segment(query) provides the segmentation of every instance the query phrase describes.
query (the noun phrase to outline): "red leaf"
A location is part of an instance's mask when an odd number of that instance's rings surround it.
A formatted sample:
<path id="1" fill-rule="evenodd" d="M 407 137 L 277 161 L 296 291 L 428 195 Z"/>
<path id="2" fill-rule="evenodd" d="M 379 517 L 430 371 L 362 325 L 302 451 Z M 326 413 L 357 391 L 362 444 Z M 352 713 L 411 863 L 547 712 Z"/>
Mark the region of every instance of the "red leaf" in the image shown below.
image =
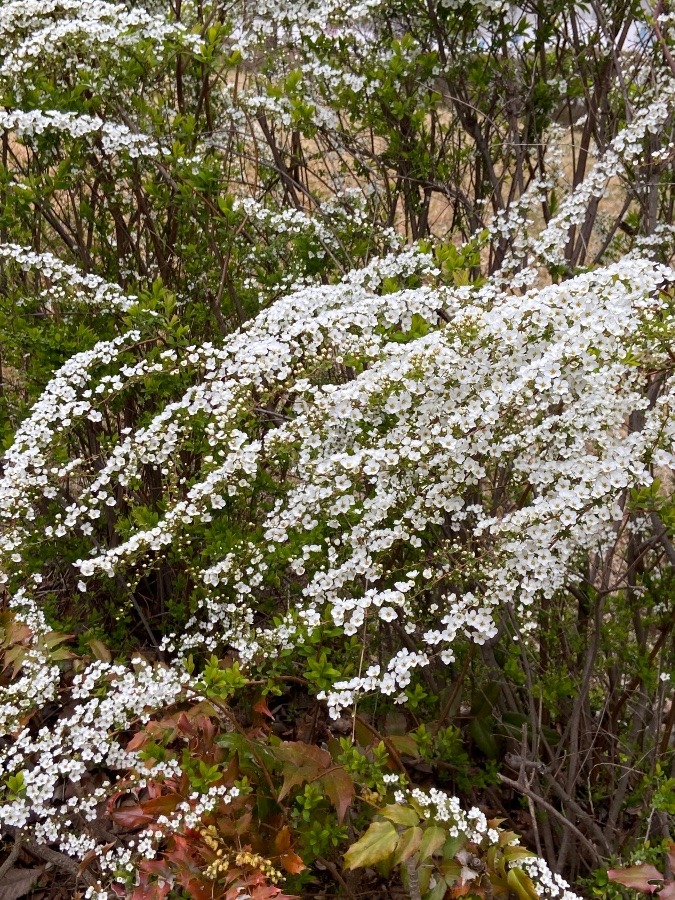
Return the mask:
<path id="1" fill-rule="evenodd" d="M 139 864 L 139 870 L 142 872 L 146 872 L 149 874 L 156 874 L 164 880 L 170 882 L 174 879 L 170 868 L 165 860 L 157 859 L 159 860 L 145 860 Z"/>
<path id="2" fill-rule="evenodd" d="M 283 868 L 290 874 L 297 874 L 305 869 L 306 867 L 301 858 L 291 848 L 291 837 L 289 827 L 284 825 L 277 834 L 274 843 L 275 848 L 279 854 L 280 861 Z"/>
<path id="3" fill-rule="evenodd" d="M 291 874 L 298 874 L 303 871 L 306 867 L 303 861 L 299 855 L 292 851 L 289 851 L 280 855 L 281 864 L 285 871 Z"/>
<path id="4" fill-rule="evenodd" d="M 146 732 L 140 731 L 131 738 L 127 745 L 126 750 L 130 752 L 137 750 L 144 746 L 147 742 L 149 738 Z"/>
<path id="5" fill-rule="evenodd" d="M 157 883 L 149 884 L 142 884 L 136 887 L 131 895 L 130 900 L 163 900 L 171 890 L 171 886 L 166 882 L 162 882 L 161 884 Z"/>
<path id="6" fill-rule="evenodd" d="M 670 881 L 665 883 L 663 888 L 656 896 L 661 900 L 675 900 L 675 881 Z"/>
<path id="7" fill-rule="evenodd" d="M 211 749 L 213 745 L 215 734 L 215 727 L 211 719 L 203 715 L 199 720 L 203 734 L 204 742 L 206 749 Z"/>
<path id="8" fill-rule="evenodd" d="M 337 811 L 338 821 L 342 822 L 355 794 L 355 787 L 352 779 L 343 768 L 337 768 L 332 771 L 324 775 L 320 780 L 327 795 Z"/>
<path id="9" fill-rule="evenodd" d="M 193 736 L 195 733 L 195 729 L 187 716 L 184 712 L 179 715 L 177 722 L 177 726 L 179 730 L 189 735 Z"/>
<path id="10" fill-rule="evenodd" d="M 663 874 L 656 869 L 653 865 L 647 864 L 630 867 L 622 869 L 612 869 L 607 872 L 609 880 L 640 891 L 648 893 L 655 893 L 658 889 L 658 885 L 650 884 L 650 881 L 655 881 L 662 882 L 664 878 Z"/>
<path id="11" fill-rule="evenodd" d="M 188 871 L 192 871 L 196 870 L 196 865 L 194 857 L 192 853 L 192 845 L 185 838 L 180 835 L 174 834 L 171 840 L 172 845 L 171 849 L 166 852 L 166 857 L 171 864 Z"/>
<path id="12" fill-rule="evenodd" d="M 252 900 L 273 900 L 273 898 L 278 898 L 281 891 L 279 888 L 269 885 L 262 885 L 252 889 L 250 893 Z"/>
<path id="13" fill-rule="evenodd" d="M 331 758 L 329 753 L 314 745 L 306 744 L 302 742 L 285 742 L 274 750 L 275 757 L 282 762 L 282 772 L 284 780 L 278 799 L 282 800 L 290 791 L 294 787 L 318 778 L 322 772 L 331 766 Z"/>
<path id="14" fill-rule="evenodd" d="M 191 900 L 212 900 L 213 896 L 213 885 L 210 885 L 209 888 L 205 887 L 204 882 L 184 872 L 179 874 L 179 880 L 181 885 L 186 891 Z"/>
<path id="15" fill-rule="evenodd" d="M 144 813 L 149 815 L 155 818 L 160 815 L 167 815 L 175 810 L 181 800 L 181 796 L 176 793 L 172 793 L 142 802 L 141 807 Z"/>
<path id="16" fill-rule="evenodd" d="M 670 842 L 668 850 L 666 854 L 670 868 L 671 872 L 675 874 L 675 842 Z"/>
<path id="17" fill-rule="evenodd" d="M 279 831 L 276 836 L 274 842 L 275 849 L 280 853 L 288 852 L 291 846 L 290 831 L 288 826 L 284 825 Z"/>
<path id="18" fill-rule="evenodd" d="M 222 782 L 228 785 L 233 785 L 235 781 L 240 778 L 239 758 L 236 752 L 228 764 L 227 769 L 222 774 Z"/>
<path id="19" fill-rule="evenodd" d="M 269 709 L 267 704 L 267 700 L 265 696 L 261 696 L 257 702 L 253 705 L 253 710 L 259 714 L 267 717 L 273 720 L 274 716 Z"/>
<path id="20" fill-rule="evenodd" d="M 145 813 L 141 806 L 130 806 L 128 807 L 121 807 L 112 811 L 110 814 L 114 822 L 121 827 L 127 829 L 133 829 L 148 824 L 153 821 L 154 816 Z"/>
<path id="21" fill-rule="evenodd" d="M 89 867 L 94 860 L 98 857 L 99 853 L 105 853 L 114 847 L 116 843 L 112 842 L 107 844 L 106 844 L 101 848 L 100 846 L 95 849 L 90 850 L 83 858 L 79 866 L 78 873 L 80 875 Z"/>

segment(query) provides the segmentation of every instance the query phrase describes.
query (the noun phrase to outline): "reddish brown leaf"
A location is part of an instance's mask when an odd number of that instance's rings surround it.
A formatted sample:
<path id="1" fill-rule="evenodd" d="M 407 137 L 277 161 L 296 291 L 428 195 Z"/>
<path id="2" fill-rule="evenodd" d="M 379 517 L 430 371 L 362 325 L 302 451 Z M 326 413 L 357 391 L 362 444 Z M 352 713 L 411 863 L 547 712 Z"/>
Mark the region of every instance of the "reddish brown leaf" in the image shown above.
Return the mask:
<path id="1" fill-rule="evenodd" d="M 27 650 L 22 645 L 17 645 L 6 651 L 4 655 L 4 660 L 3 669 L 7 669 L 9 665 L 14 664 L 13 667 L 12 677 L 15 679 L 23 664 Z"/>
<path id="2" fill-rule="evenodd" d="M 274 846 L 278 853 L 288 852 L 291 847 L 290 829 L 285 824 L 278 832 L 274 841 Z"/>
<path id="3" fill-rule="evenodd" d="M 228 785 L 233 785 L 235 781 L 240 778 L 239 756 L 236 752 L 228 764 L 226 769 L 222 774 L 222 781 Z"/>
<path id="4" fill-rule="evenodd" d="M 235 819 L 235 830 L 237 835 L 242 836 L 247 833 L 250 829 L 252 821 L 252 814 L 250 810 L 239 816 Z"/>
<path id="5" fill-rule="evenodd" d="M 213 896 L 213 885 L 205 886 L 203 882 L 186 872 L 182 872 L 179 876 L 180 883 L 187 893 L 191 900 L 212 900 Z"/>
<path id="6" fill-rule="evenodd" d="M 303 871 L 306 867 L 300 856 L 293 851 L 289 851 L 280 855 L 281 864 L 285 871 L 291 874 L 298 874 Z"/>
<path id="7" fill-rule="evenodd" d="M 171 793 L 148 800 L 141 804 L 141 808 L 144 813 L 154 818 L 160 815 L 168 815 L 175 810 L 182 798 L 180 794 L 175 793 Z"/>
<path id="8" fill-rule="evenodd" d="M 101 847 L 98 847 L 89 851 L 83 858 L 80 864 L 78 872 L 81 875 L 97 858 L 99 853 L 105 853 L 114 847 L 116 843 L 112 842 Z"/>
<path id="9" fill-rule="evenodd" d="M 23 623 L 13 619 L 6 627 L 6 637 L 4 642 L 6 646 L 8 646 L 25 641 L 31 637 L 32 633 L 29 627 Z"/>
<path id="10" fill-rule="evenodd" d="M 158 859 L 154 860 L 145 860 L 141 862 L 139 868 L 141 872 L 145 872 L 149 874 L 154 874 L 167 881 L 171 882 L 173 879 L 172 873 L 166 861 L 162 859 Z"/>
<path id="11" fill-rule="evenodd" d="M 205 745 L 208 750 L 212 747 L 215 735 L 215 725 L 209 717 L 205 716 L 200 716 L 199 721 L 199 725 L 202 731 Z"/>
<path id="12" fill-rule="evenodd" d="M 274 753 L 277 758 L 288 764 L 304 768 L 311 768 L 320 771 L 331 766 L 331 758 L 329 753 L 315 745 L 302 742 L 285 741 L 278 747 L 274 749 Z"/>
<path id="13" fill-rule="evenodd" d="M 326 794 L 335 808 L 339 822 L 343 821 L 347 810 L 351 804 L 355 794 L 355 790 L 354 783 L 352 779 L 343 768 L 336 768 L 325 774 L 320 780 Z"/>
<path id="14" fill-rule="evenodd" d="M 195 729 L 192 723 L 186 714 L 183 711 L 179 716 L 177 722 L 177 726 L 179 730 L 191 736 L 195 734 Z"/>
<path id="15" fill-rule="evenodd" d="M 285 742 L 280 746 L 274 749 L 275 757 L 282 762 L 282 772 L 284 780 L 278 799 L 281 800 L 295 787 L 308 782 L 316 780 L 325 770 L 331 766 L 331 758 L 329 753 L 316 746 L 298 742 Z"/>
<path id="16" fill-rule="evenodd" d="M 658 884 L 650 884 L 651 881 L 663 882 L 663 874 L 652 865 L 646 863 L 641 865 L 619 869 L 612 869 L 607 872 L 609 880 L 640 891 L 648 893 L 655 893 L 658 889 Z"/>
<path id="17" fill-rule="evenodd" d="M 669 865 L 671 872 L 675 874 L 675 842 L 670 842 L 668 850 L 666 854 Z"/>
<path id="18" fill-rule="evenodd" d="M 278 900 L 281 893 L 280 889 L 274 886 L 268 885 L 262 885 L 252 889 L 250 893 L 251 900 L 274 900 L 275 897 Z"/>
<path id="19" fill-rule="evenodd" d="M 126 749 L 127 751 L 132 752 L 137 750 L 144 746 L 148 742 L 149 738 L 148 733 L 141 731 L 134 735 L 128 743 Z"/>
<path id="20" fill-rule="evenodd" d="M 261 696 L 257 702 L 253 705 L 253 711 L 259 714 L 267 717 L 273 720 L 274 716 L 269 709 L 267 703 L 267 699 L 265 696 Z"/>
<path id="21" fill-rule="evenodd" d="M 121 827 L 127 829 L 133 829 L 148 824 L 153 820 L 154 816 L 147 814 L 140 805 L 121 807 L 112 811 L 110 814 L 114 822 Z"/>
<path id="22" fill-rule="evenodd" d="M 130 900 L 163 900 L 171 890 L 170 884 L 163 882 L 161 883 L 143 884 L 136 886 L 131 896 Z"/>
<path id="23" fill-rule="evenodd" d="M 12 867 L 4 874 L 0 888 L 0 900 L 17 900 L 29 893 L 37 881 L 44 871 L 44 866 L 33 868 L 24 868 Z"/>
<path id="24" fill-rule="evenodd" d="M 163 795 L 165 784 L 162 782 L 151 780 L 148 781 L 144 790 L 147 793 L 147 797 L 144 797 L 144 800 L 157 798 Z"/>
<path id="25" fill-rule="evenodd" d="M 124 782 L 120 782 L 119 785 L 122 789 L 114 792 L 109 798 L 107 802 L 107 807 L 109 811 L 119 806 L 126 805 L 135 805 L 138 799 L 138 796 L 135 791 L 131 791 L 127 788 L 128 783 Z"/>
<path id="26" fill-rule="evenodd" d="M 291 837 L 289 827 L 284 825 L 277 834 L 274 843 L 275 848 L 278 853 L 282 867 L 290 874 L 297 874 L 305 869 L 306 867 L 301 858 L 291 848 Z"/>
<path id="27" fill-rule="evenodd" d="M 174 865 L 187 871 L 194 870 L 196 866 L 192 851 L 192 845 L 185 837 L 176 834 L 172 836 L 172 847 L 166 854 L 167 859 Z"/>

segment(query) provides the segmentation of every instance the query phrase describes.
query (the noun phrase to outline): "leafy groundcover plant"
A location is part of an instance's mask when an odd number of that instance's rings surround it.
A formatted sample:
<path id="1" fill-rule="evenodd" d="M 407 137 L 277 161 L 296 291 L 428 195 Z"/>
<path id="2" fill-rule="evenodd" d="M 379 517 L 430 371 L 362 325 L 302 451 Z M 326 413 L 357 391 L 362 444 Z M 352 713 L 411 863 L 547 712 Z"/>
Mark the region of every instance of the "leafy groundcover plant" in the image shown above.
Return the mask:
<path id="1" fill-rule="evenodd" d="M 141 900 L 287 897 L 536 898 L 617 897 L 623 887 L 670 896 L 675 783 L 673 470 L 675 294 L 672 171 L 675 82 L 670 12 L 623 3 L 553 4 L 365 2 L 147 3 L 12 0 L 0 4 L 0 399 L 3 445 L 0 473 L 1 900 L 27 896 Z"/>

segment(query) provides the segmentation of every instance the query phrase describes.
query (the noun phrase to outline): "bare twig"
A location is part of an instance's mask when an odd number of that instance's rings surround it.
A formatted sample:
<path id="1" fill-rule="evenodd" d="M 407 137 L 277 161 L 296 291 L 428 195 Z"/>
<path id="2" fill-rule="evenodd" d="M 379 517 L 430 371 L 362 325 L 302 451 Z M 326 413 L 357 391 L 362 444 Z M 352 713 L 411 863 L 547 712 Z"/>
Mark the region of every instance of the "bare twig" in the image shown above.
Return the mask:
<path id="1" fill-rule="evenodd" d="M 531 799 L 564 825 L 565 828 L 575 835 L 588 851 L 591 856 L 594 865 L 597 867 L 601 866 L 602 859 L 597 849 L 583 833 L 564 815 L 533 790 L 505 776 L 498 774 L 499 781 L 527 797 L 531 797 Z"/>

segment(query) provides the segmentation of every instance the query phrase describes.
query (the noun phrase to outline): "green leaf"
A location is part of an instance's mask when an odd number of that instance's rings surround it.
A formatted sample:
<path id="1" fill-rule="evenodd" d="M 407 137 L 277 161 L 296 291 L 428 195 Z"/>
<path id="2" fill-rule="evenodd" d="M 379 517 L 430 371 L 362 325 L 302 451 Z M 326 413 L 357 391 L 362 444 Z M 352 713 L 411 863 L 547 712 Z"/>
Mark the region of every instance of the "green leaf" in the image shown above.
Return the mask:
<path id="1" fill-rule="evenodd" d="M 372 866 L 393 854 L 399 842 L 399 835 L 391 822 L 373 822 L 363 836 L 345 852 L 345 865 L 347 869 Z"/>
<path id="2" fill-rule="evenodd" d="M 392 735 L 388 736 L 389 743 L 397 750 L 399 754 L 403 754 L 415 758 L 419 758 L 420 755 L 417 743 L 414 737 L 409 734 L 404 734 L 402 735 Z"/>
<path id="3" fill-rule="evenodd" d="M 513 868 L 509 870 L 507 877 L 507 883 L 511 891 L 517 894 L 520 900 L 539 900 L 539 896 L 531 880 L 521 868 Z"/>
<path id="4" fill-rule="evenodd" d="M 467 840 L 466 835 L 460 834 L 455 836 L 448 835 L 443 850 L 443 857 L 446 861 L 452 859 L 464 846 Z"/>
<path id="5" fill-rule="evenodd" d="M 416 826 L 407 829 L 401 833 L 393 861 L 394 866 L 409 859 L 418 849 L 421 843 L 423 836 L 423 831 L 420 827 Z"/>
<path id="6" fill-rule="evenodd" d="M 425 831 L 420 847 L 420 860 L 422 861 L 432 856 L 441 850 L 447 838 L 447 834 L 446 830 L 438 826 L 429 826 Z"/>
<path id="7" fill-rule="evenodd" d="M 91 638 L 87 643 L 91 650 L 97 660 L 110 663 L 112 660 L 112 656 L 109 650 L 102 641 L 96 638 Z"/>
<path id="8" fill-rule="evenodd" d="M 452 885 L 462 880 L 461 879 L 462 868 L 461 864 L 454 860 L 441 862 L 438 866 L 438 869 L 444 877 L 449 885 Z"/>
<path id="9" fill-rule="evenodd" d="M 441 878 L 436 880 L 434 887 L 427 896 L 426 900 L 442 900 L 446 895 L 448 884 L 445 879 Z"/>
<path id="10" fill-rule="evenodd" d="M 478 747 L 488 758 L 493 759 L 498 756 L 498 746 L 494 734 L 496 721 L 491 717 L 487 719 L 479 718 L 472 719 L 469 726 L 469 731 L 473 739 Z"/>
<path id="11" fill-rule="evenodd" d="M 396 804 L 386 806 L 380 811 L 380 815 L 399 825 L 410 826 L 415 826 L 419 824 L 420 820 L 419 816 L 413 809 Z"/>
<path id="12" fill-rule="evenodd" d="M 527 859 L 536 857 L 535 853 L 519 846 L 515 846 L 513 847 L 509 847 L 503 852 L 503 857 L 507 863 L 515 862 L 523 859 Z"/>

